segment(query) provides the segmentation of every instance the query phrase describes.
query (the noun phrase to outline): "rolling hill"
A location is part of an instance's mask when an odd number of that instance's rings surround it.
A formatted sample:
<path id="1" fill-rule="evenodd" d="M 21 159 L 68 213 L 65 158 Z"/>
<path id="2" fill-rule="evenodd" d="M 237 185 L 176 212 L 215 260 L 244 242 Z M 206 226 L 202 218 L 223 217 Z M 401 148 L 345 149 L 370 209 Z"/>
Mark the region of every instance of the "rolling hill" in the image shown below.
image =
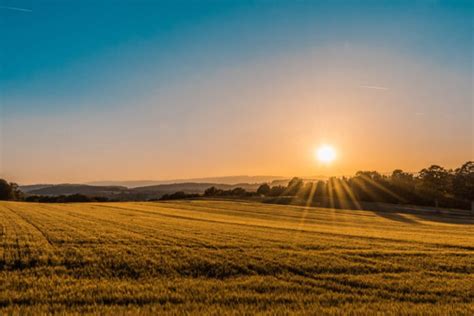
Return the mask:
<path id="1" fill-rule="evenodd" d="M 280 176 L 226 176 L 222 177 L 212 177 L 196 178 L 184 179 L 162 180 L 145 180 L 123 181 L 97 181 L 85 183 L 89 185 L 108 186 L 124 186 L 130 188 L 134 188 L 148 186 L 153 186 L 165 184 L 193 183 L 203 183 L 222 184 L 233 185 L 241 183 L 269 183 L 276 180 L 285 180 L 285 178 Z"/>
<path id="2" fill-rule="evenodd" d="M 90 196 L 98 196 L 111 198 L 121 200 L 132 200 L 155 199 L 160 197 L 165 194 L 173 193 L 178 191 L 182 191 L 186 193 L 203 193 L 209 187 L 214 186 L 220 189 L 227 190 L 239 187 L 243 188 L 248 191 L 254 191 L 258 188 L 259 184 L 250 184 L 244 183 L 231 185 L 227 184 L 211 183 L 175 183 L 173 184 L 164 184 L 132 188 L 128 188 L 120 186 L 97 186 L 77 184 L 42 185 L 38 188 L 29 186 L 25 189 L 19 187 L 28 195 L 41 195 L 52 196 L 78 194 L 82 194 Z"/>
<path id="3" fill-rule="evenodd" d="M 81 194 L 88 195 L 107 196 L 126 192 L 128 190 L 126 187 L 114 186 L 95 186 L 79 184 L 61 184 L 57 185 L 52 185 L 48 186 L 44 185 L 39 188 L 35 188 L 27 187 L 26 191 L 22 185 L 20 188 L 21 190 L 30 195 L 62 195 Z"/>

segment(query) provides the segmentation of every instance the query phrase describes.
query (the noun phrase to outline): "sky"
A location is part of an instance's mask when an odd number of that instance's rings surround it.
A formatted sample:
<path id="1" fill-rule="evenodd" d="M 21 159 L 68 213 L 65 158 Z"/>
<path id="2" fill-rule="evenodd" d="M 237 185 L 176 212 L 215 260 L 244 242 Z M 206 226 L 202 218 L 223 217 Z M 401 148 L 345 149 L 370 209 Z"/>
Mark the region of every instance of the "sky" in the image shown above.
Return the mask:
<path id="1" fill-rule="evenodd" d="M 397 168 L 414 172 L 435 163 L 452 169 L 474 158 L 473 69 L 473 5 L 471 1 L 337 1 L 219 0 L 187 1 L 14 1 L 0 0 L 0 177 L 23 184 L 79 182 L 114 180 L 175 179 L 241 175 L 320 176 L 353 174 L 359 170 L 389 172 Z M 315 150 L 324 143 L 335 147 L 337 159 L 328 165 L 315 160 Z"/>

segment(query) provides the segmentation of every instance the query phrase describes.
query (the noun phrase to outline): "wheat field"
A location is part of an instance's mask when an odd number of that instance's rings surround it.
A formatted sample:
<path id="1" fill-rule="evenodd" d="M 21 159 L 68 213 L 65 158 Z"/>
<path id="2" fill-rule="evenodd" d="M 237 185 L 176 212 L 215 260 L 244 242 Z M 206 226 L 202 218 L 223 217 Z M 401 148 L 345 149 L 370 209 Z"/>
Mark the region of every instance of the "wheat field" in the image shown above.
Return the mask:
<path id="1" fill-rule="evenodd" d="M 474 315 L 474 220 L 466 215 L 429 214 L 421 212 L 403 213 L 324 209 L 242 202 L 194 200 L 190 201 L 123 203 L 44 204 L 9 202 L 0 202 L 0 314 L 92 313 L 145 314 L 361 314 L 449 314 Z"/>

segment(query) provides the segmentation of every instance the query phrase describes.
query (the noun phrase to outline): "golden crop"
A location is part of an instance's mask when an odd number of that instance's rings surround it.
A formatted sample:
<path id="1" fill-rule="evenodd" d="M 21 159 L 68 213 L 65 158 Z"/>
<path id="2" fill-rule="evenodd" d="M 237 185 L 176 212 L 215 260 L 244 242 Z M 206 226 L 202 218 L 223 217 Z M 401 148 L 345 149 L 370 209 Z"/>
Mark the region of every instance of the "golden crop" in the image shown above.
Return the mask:
<path id="1" fill-rule="evenodd" d="M 177 314 L 282 314 L 293 313 L 316 314 L 432 314 L 474 314 L 474 220 L 463 214 L 432 214 L 422 211 L 407 213 L 323 209 L 242 202 L 196 201 L 121 203 L 47 204 L 0 202 L 0 314 L 82 313 Z"/>

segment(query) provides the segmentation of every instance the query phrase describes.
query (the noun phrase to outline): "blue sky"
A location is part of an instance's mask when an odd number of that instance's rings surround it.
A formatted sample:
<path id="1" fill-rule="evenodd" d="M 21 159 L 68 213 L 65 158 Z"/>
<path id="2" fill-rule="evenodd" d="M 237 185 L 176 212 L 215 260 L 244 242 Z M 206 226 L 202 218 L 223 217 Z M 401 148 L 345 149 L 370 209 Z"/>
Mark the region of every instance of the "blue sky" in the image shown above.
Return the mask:
<path id="1" fill-rule="evenodd" d="M 292 75 L 315 77 L 334 69 L 339 73 L 356 69 L 363 75 L 362 63 L 375 73 L 355 85 L 378 86 L 393 77 L 389 71 L 384 72 L 384 63 L 391 62 L 387 67 L 405 69 L 412 81 L 418 75 L 427 90 L 407 93 L 423 99 L 437 84 L 430 69 L 436 69 L 438 78 L 454 78 L 448 82 L 463 82 L 443 94 L 454 101 L 443 109 L 434 104 L 435 112 L 451 109 L 459 116 L 449 117 L 445 132 L 453 138 L 463 138 L 465 150 L 456 154 L 456 161 L 432 158 L 452 165 L 460 160 L 472 158 L 472 144 L 463 134 L 471 132 L 465 117 L 472 117 L 472 97 L 469 90 L 472 86 L 472 1 L 173 1 L 1 1 L 0 3 L 1 43 L 0 89 L 2 112 L 2 172 L 23 181 L 82 181 L 100 178 L 158 178 L 251 173 L 301 173 L 336 172 L 313 167 L 292 169 L 290 165 L 302 165 L 298 160 L 288 163 L 281 172 L 276 168 L 266 169 L 264 165 L 253 167 L 237 164 L 230 158 L 228 166 L 216 169 L 198 163 L 191 169 L 178 172 L 164 172 L 159 168 L 122 175 L 119 167 L 97 174 L 97 166 L 104 162 L 94 159 L 66 164 L 57 172 L 41 166 L 30 167 L 27 178 L 25 167 L 15 162 L 26 162 L 25 156 L 39 156 L 41 161 L 53 160 L 58 152 L 71 153 L 66 139 L 77 139 L 84 150 L 100 146 L 84 136 L 84 129 L 94 133 L 102 130 L 110 138 L 120 130 L 122 137 L 132 139 L 143 136 L 138 131 L 146 127 L 146 135 L 157 134 L 157 146 L 168 147 L 175 153 L 162 161 L 168 170 L 176 170 L 176 166 L 169 165 L 177 155 L 187 155 L 186 149 L 178 149 L 162 136 L 162 129 L 149 118 L 150 110 L 160 117 L 166 117 L 166 127 L 181 127 L 169 135 L 181 138 L 189 145 L 207 136 L 196 131 L 203 125 L 212 126 L 232 142 L 235 133 L 223 130 L 227 126 L 239 126 L 237 119 L 256 115 L 253 108 L 240 103 L 236 86 L 260 77 L 266 81 L 256 81 L 248 97 L 260 98 L 266 87 L 258 87 L 265 82 L 267 86 L 291 85 Z M 63 127 L 82 118 L 96 116 L 110 119 L 102 122 L 88 123 L 68 132 Z M 37 127 L 45 124 L 51 128 L 42 132 L 43 148 L 39 153 L 32 145 L 38 135 Z M 305 73 L 305 66 L 294 66 L 293 61 L 305 64 L 304 58 L 315 65 L 314 76 Z M 396 98 L 386 102 L 379 120 L 387 120 Z M 72 170 L 91 167 L 88 177 L 68 177 Z M 292 108 L 304 117 L 304 105 L 281 104 L 281 112 Z M 260 113 L 248 126 L 257 126 L 260 121 L 271 121 L 271 114 Z M 106 146 L 111 157 L 125 150 L 111 141 Z M 417 161 L 407 161 L 405 168 L 412 169 L 429 162 L 425 157 Z M 210 151 L 222 149 L 215 148 L 193 150 L 205 162 Z M 435 127 L 434 118 L 419 125 L 420 133 Z M 333 57 L 346 48 L 349 56 L 360 56 L 345 65 L 345 56 Z M 241 144 L 241 150 L 257 154 L 254 143 Z M 229 80 L 216 94 L 231 91 L 216 99 L 212 88 Z M 329 91 L 318 85 L 314 98 Z M 365 166 L 340 167 L 344 173 Z M 134 144 L 134 150 L 147 151 L 148 146 Z M 208 120 L 203 118 L 209 111 L 218 112 Z M 200 117 L 199 126 L 194 126 L 193 115 Z M 462 122 L 463 130 L 454 126 L 457 118 Z M 69 136 L 62 138 L 52 131 L 62 131 Z M 298 93 L 311 93 L 313 89 L 309 86 Z M 196 112 L 197 103 L 203 106 L 202 114 Z M 227 106 L 221 101 L 231 99 L 233 105 Z M 245 72 L 239 76 L 231 75 L 240 69 Z M 340 75 L 335 81 L 344 82 L 344 74 Z M 424 65 L 415 73 L 413 65 Z M 320 142 L 320 135 L 314 135 L 315 143 Z M 49 144 L 48 139 L 55 139 L 55 147 Z M 163 155 L 153 152 L 159 162 Z M 381 169 L 393 166 L 381 164 Z M 429 111 L 423 110 L 423 115 L 430 115 Z M 20 129 L 19 122 L 27 122 Z"/>

